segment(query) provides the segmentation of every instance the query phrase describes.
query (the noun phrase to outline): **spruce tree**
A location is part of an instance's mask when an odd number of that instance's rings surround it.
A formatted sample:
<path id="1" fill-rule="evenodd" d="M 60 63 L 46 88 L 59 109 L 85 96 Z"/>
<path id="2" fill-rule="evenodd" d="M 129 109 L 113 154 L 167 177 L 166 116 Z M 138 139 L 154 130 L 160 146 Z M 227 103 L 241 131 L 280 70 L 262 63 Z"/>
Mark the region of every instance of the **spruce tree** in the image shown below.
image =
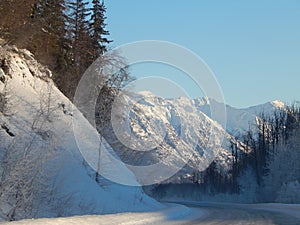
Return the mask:
<path id="1" fill-rule="evenodd" d="M 79 68 L 83 66 L 84 62 L 83 62 L 86 58 L 82 57 L 84 56 L 84 51 L 88 50 L 87 47 L 90 41 L 88 37 L 89 35 L 89 25 L 88 18 L 90 15 L 90 11 L 88 7 L 87 8 L 88 2 L 84 2 L 83 0 L 75 0 L 68 3 L 70 13 L 68 16 L 68 20 L 69 38 L 71 41 L 71 45 L 72 49 L 71 56 L 75 67 Z"/>
<path id="2" fill-rule="evenodd" d="M 95 59 L 107 51 L 107 45 L 112 41 L 105 37 L 105 36 L 109 35 L 109 31 L 105 30 L 106 24 L 105 22 L 106 18 L 105 14 L 106 12 L 106 8 L 104 4 L 104 1 L 97 0 L 93 0 L 92 2 L 93 6 L 92 10 L 93 14 L 92 14 L 90 26 L 91 28 L 92 42 L 94 51 L 93 52 L 93 58 Z"/>
<path id="3" fill-rule="evenodd" d="M 71 99 L 74 95 L 77 85 L 86 69 L 91 65 L 94 60 L 93 53 L 93 48 L 90 25 L 91 13 L 91 9 L 87 6 L 89 6 L 89 2 L 82 0 L 67 0 L 67 6 L 66 15 L 67 19 L 66 28 L 67 34 L 66 32 L 67 46 L 68 49 L 67 54 L 67 68 L 65 76 L 60 87 L 67 96 Z"/>

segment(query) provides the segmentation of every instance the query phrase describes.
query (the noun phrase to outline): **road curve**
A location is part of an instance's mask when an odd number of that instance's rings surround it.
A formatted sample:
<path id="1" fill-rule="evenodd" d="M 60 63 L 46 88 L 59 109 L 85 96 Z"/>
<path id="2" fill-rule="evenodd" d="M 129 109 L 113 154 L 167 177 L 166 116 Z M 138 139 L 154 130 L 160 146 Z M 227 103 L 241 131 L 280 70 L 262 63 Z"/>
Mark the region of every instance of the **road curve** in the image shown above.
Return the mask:
<path id="1" fill-rule="evenodd" d="M 300 219 L 289 215 L 278 212 L 274 212 L 258 209 L 251 208 L 249 205 L 226 204 L 210 203 L 190 203 L 188 204 L 184 204 L 190 207 L 194 207 L 202 209 L 208 212 L 206 216 L 196 220 L 184 223 L 182 225 L 300 225 Z"/>

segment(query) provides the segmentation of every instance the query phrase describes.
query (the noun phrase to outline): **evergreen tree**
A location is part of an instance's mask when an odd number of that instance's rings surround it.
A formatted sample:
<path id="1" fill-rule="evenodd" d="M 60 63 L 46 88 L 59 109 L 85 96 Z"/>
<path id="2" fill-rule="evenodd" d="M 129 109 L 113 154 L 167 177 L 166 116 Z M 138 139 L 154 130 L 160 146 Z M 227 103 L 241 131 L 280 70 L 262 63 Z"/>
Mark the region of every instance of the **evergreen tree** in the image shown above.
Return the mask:
<path id="1" fill-rule="evenodd" d="M 109 35 L 109 31 L 105 30 L 106 25 L 105 21 L 106 17 L 105 15 L 106 11 L 106 8 L 104 4 L 104 1 L 96 0 L 92 0 L 93 6 L 92 11 L 93 13 L 91 19 L 91 23 L 90 23 L 92 39 L 93 47 L 94 48 L 93 55 L 94 59 L 95 59 L 100 55 L 107 51 L 107 46 L 111 41 L 105 37 L 105 36 Z"/>
<path id="2" fill-rule="evenodd" d="M 99 57 L 104 55 L 107 50 L 107 45 L 111 42 L 106 36 L 110 34 L 105 28 L 105 18 L 106 8 L 103 0 L 94 0 L 89 2 L 86 0 L 30 0 L 26 1 L 12 0 L 2 0 L 0 3 L 0 36 L 8 41 L 9 44 L 14 44 L 18 47 L 27 49 L 33 53 L 38 61 L 48 66 L 53 72 L 53 78 L 59 88 L 67 97 L 72 98 L 78 83 L 86 69 Z M 107 80 L 107 85 L 113 87 L 117 87 L 128 80 L 128 73 L 127 68 L 120 67 L 119 72 L 108 77 L 109 73 L 104 75 Z M 110 55 L 109 57 L 103 57 L 103 65 L 107 63 L 111 66 L 117 66 L 122 65 L 119 55 L 112 59 Z M 89 3 L 91 3 L 92 8 L 89 8 Z"/>
<path id="3" fill-rule="evenodd" d="M 86 46 L 88 42 L 87 37 L 88 35 L 89 37 L 89 27 L 88 16 L 90 16 L 90 12 L 88 8 L 87 9 L 88 2 L 84 2 L 83 0 L 75 0 L 68 3 L 70 13 L 68 16 L 68 21 L 69 37 L 71 41 L 72 51 L 71 56 L 75 66 L 80 67 L 83 59 L 82 54 L 85 49 L 86 51 Z"/>
<path id="4" fill-rule="evenodd" d="M 81 0 L 76 0 L 67 2 L 67 32 L 66 36 L 68 41 L 69 50 L 67 56 L 67 61 L 68 67 L 67 74 L 63 81 L 61 89 L 63 89 L 65 94 L 70 98 L 72 98 L 75 92 L 77 85 L 80 80 L 82 75 L 89 65 L 92 63 L 91 40 L 89 29 L 89 24 L 90 10 L 88 7 L 88 2 Z"/>
<path id="5" fill-rule="evenodd" d="M 70 46 L 69 42 L 67 39 L 67 28 L 66 30 L 67 19 L 66 15 L 67 9 L 66 0 L 37 0 L 32 6 L 30 17 L 32 22 L 37 28 L 38 32 L 34 35 L 32 46 L 30 49 L 35 55 L 41 63 L 48 65 L 53 72 L 53 78 L 56 83 L 61 90 L 65 93 L 64 85 L 67 81 L 67 71 L 70 65 L 68 58 L 69 50 L 68 46 Z"/>

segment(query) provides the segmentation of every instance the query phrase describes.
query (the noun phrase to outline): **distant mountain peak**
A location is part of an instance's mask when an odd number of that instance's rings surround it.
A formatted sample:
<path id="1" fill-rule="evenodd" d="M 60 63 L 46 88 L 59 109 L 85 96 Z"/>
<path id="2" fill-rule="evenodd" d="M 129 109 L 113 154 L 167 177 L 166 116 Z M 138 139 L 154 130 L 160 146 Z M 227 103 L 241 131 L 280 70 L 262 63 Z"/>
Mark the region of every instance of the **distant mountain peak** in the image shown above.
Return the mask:
<path id="1" fill-rule="evenodd" d="M 285 103 L 281 102 L 283 101 L 277 100 L 273 100 L 275 101 L 269 102 L 275 107 L 280 108 L 284 108 L 285 107 Z"/>
<path id="2" fill-rule="evenodd" d="M 142 91 L 141 91 L 136 94 L 138 94 L 146 97 L 153 96 L 157 96 L 155 94 L 150 91 L 146 90 Z"/>

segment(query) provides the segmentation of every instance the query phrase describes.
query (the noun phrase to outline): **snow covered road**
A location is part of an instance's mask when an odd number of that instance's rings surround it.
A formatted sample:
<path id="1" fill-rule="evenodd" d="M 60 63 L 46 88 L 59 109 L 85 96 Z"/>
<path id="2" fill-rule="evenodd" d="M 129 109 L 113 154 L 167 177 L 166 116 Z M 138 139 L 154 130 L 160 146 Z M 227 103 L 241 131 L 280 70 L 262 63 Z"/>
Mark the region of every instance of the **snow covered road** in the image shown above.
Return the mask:
<path id="1" fill-rule="evenodd" d="M 68 225 L 70 224 L 75 225 L 79 224 L 96 225 L 141 225 L 148 224 L 171 225 L 300 225 L 300 205 L 270 204 L 230 204 L 226 203 L 192 202 L 184 202 L 188 206 L 181 205 L 167 204 L 168 207 L 160 211 L 155 212 L 135 213 L 123 213 L 107 215 L 81 216 L 63 218 L 47 219 L 25 220 L 8 223 L 0 223 L 2 225 Z"/>
<path id="2" fill-rule="evenodd" d="M 192 207 L 196 207 L 203 210 L 207 211 L 209 213 L 203 218 L 197 219 L 192 222 L 186 222 L 181 224 L 192 225 L 300 225 L 300 205 L 270 204 L 243 204 L 201 203 L 189 203 L 188 206 Z"/>

